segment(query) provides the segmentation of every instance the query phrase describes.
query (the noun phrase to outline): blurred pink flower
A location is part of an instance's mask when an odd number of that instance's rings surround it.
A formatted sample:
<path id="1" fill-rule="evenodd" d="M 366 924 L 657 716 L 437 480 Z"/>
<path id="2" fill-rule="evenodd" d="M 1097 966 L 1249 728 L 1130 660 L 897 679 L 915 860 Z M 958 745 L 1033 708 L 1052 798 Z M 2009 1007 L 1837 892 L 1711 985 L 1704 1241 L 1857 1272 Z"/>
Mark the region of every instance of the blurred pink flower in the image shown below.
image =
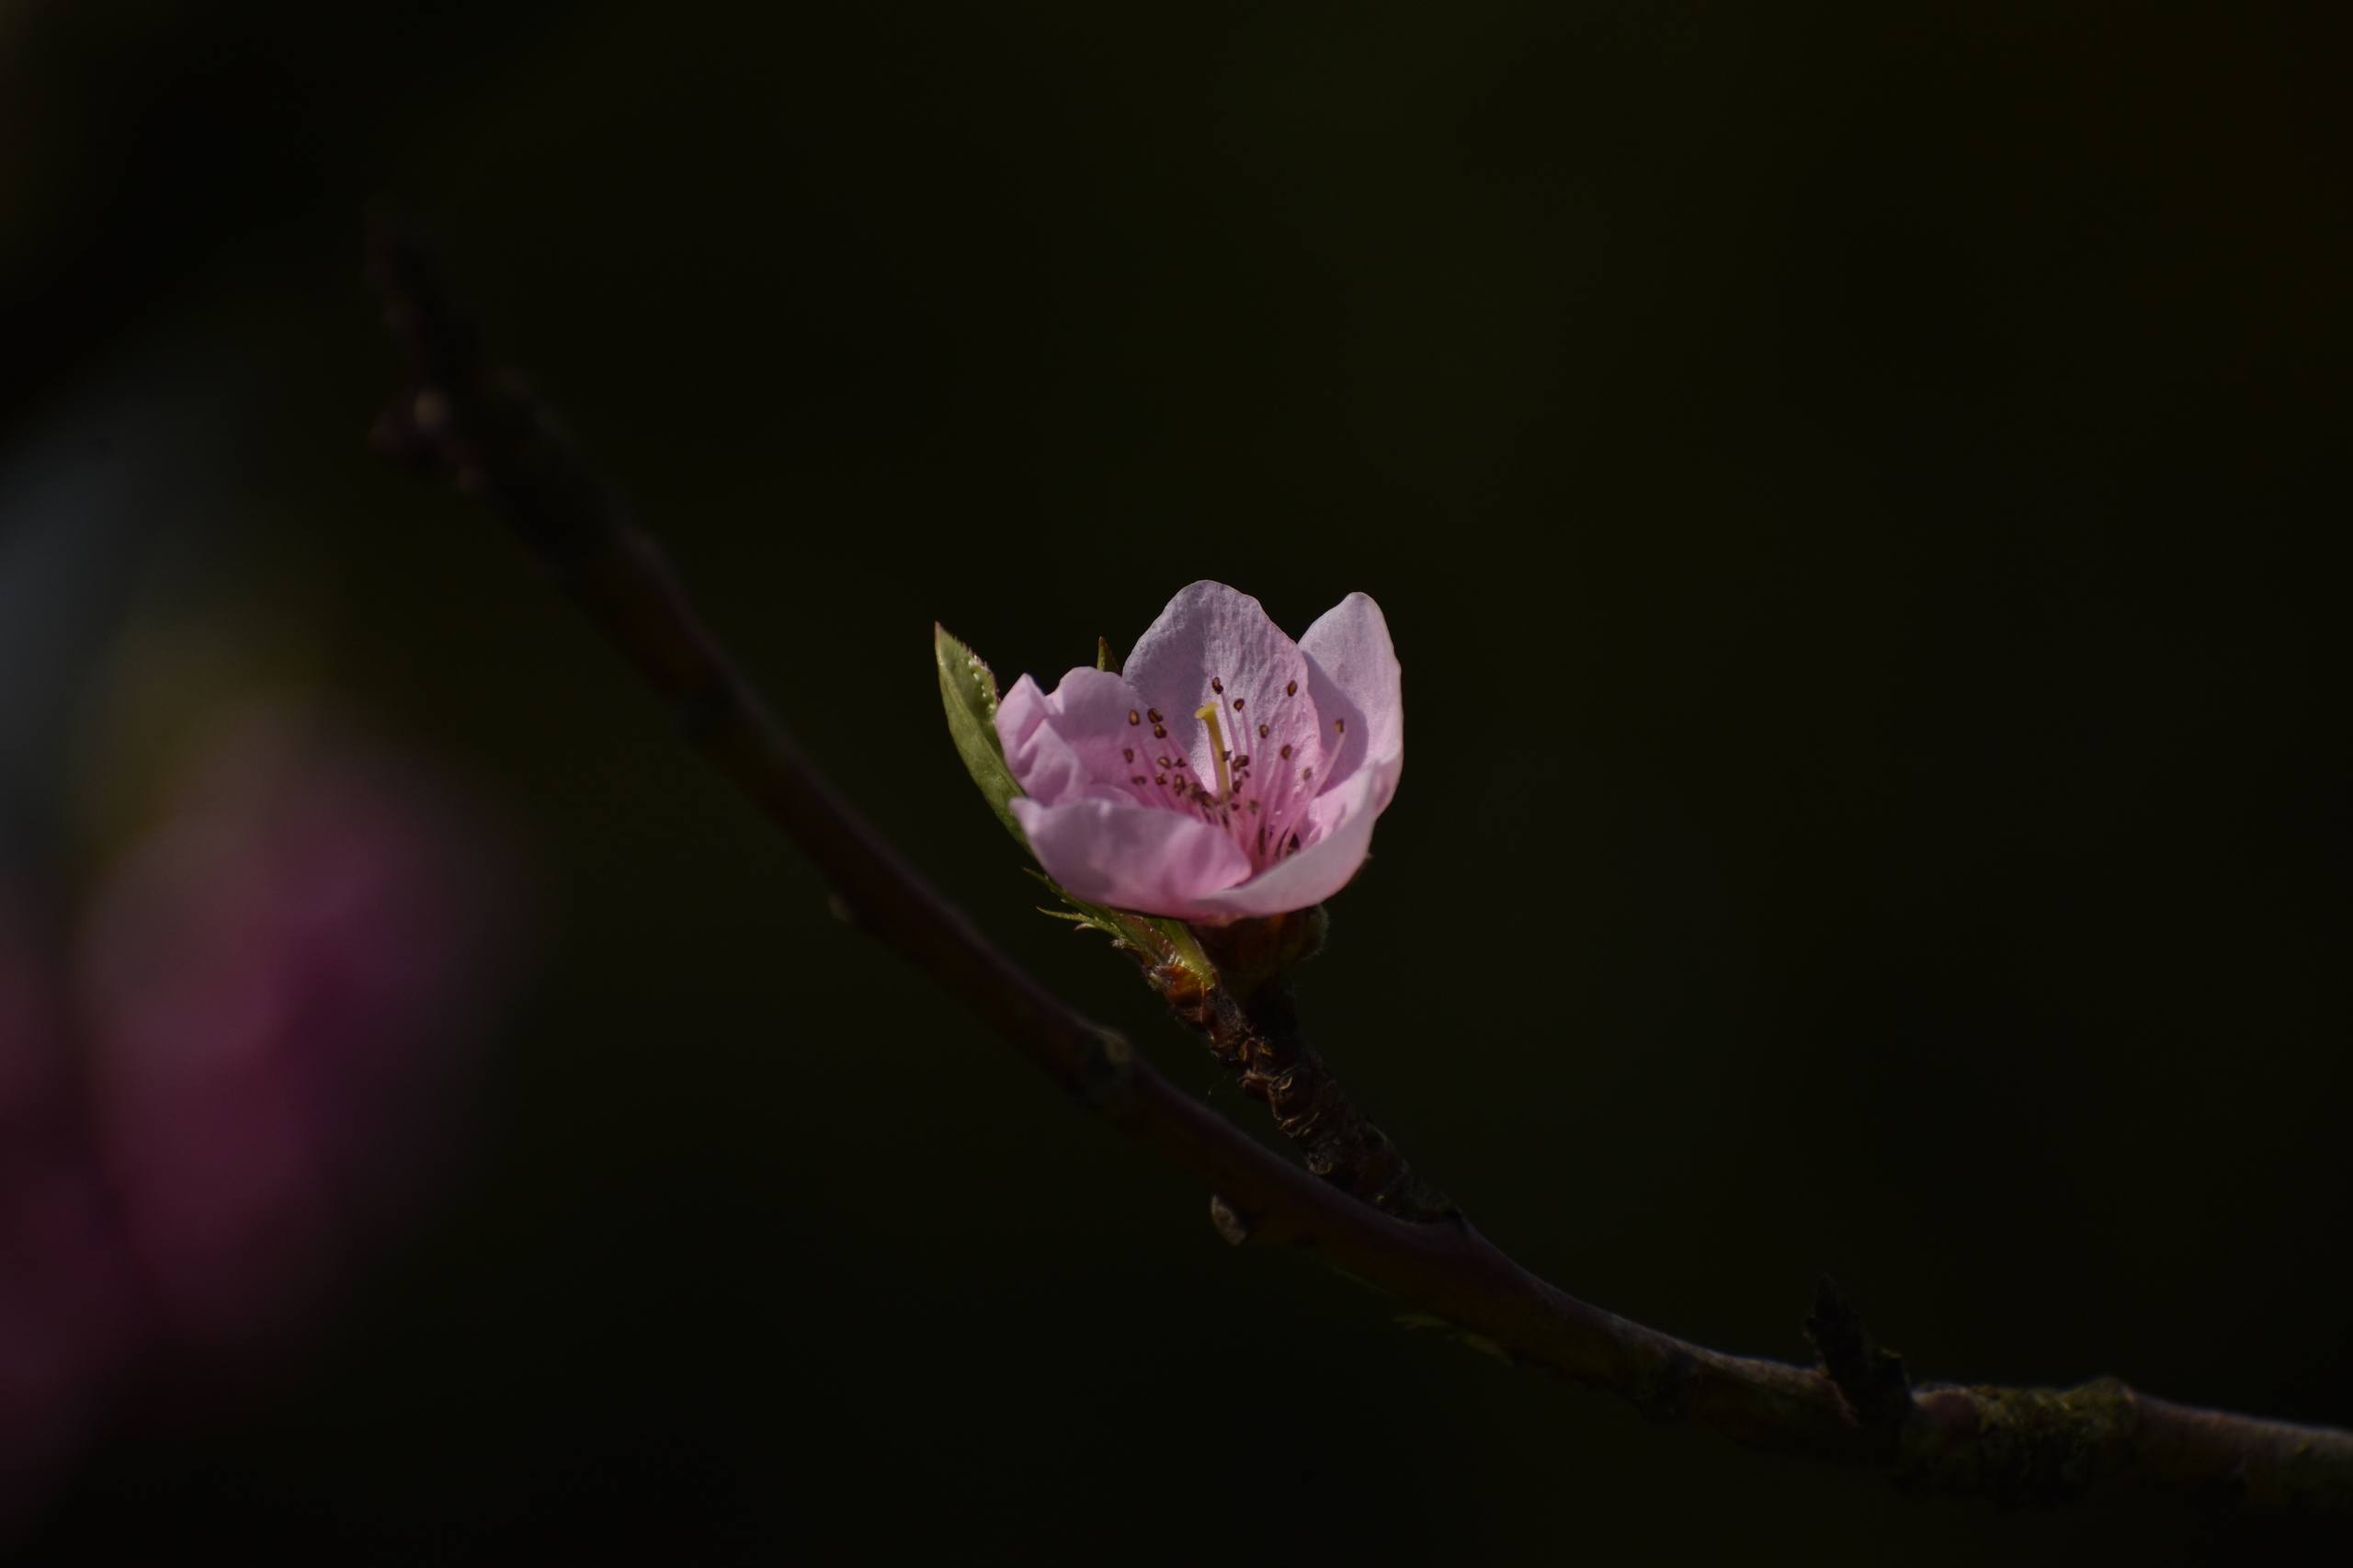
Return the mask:
<path id="1" fill-rule="evenodd" d="M 0 893 L 0 1542 L 9 1523 L 80 1448 L 101 1417 L 121 1369 L 143 1335 L 137 1269 L 127 1257 L 85 1137 L 63 1013 L 29 921 Z"/>
<path id="2" fill-rule="evenodd" d="M 1333 895 L 1353 877 L 1367 855 L 1375 821 L 1391 801 L 1404 767 L 1401 671 L 1381 608 L 1365 594 L 1351 594 L 1293 642 L 1248 595 L 1206 580 L 1181 590 L 1134 647 L 1121 675 L 1074 667 L 1050 696 L 1025 674 L 1003 698 L 995 720 L 1009 768 L 1025 793 L 1009 803 L 1045 871 L 1077 898 L 1115 907 L 1215 924 L 1304 908 Z"/>
<path id="3" fill-rule="evenodd" d="M 514 913 L 507 858 L 477 822 L 404 759 L 303 715 L 271 709 L 229 732 L 181 794 L 172 813 L 102 884 L 82 933 L 77 989 L 88 1037 L 96 1133 L 131 1245 L 142 1262 L 168 1331 L 222 1348 L 266 1335 L 313 1302 L 367 1233 L 396 1216 L 445 1143 L 452 1090 Z"/>
<path id="4" fill-rule="evenodd" d="M 358 1260 L 368 1241 L 413 1208 L 434 1165 L 446 1162 L 470 1053 L 515 940 L 519 904 L 512 858 L 472 811 L 413 764 L 307 710 L 264 707 L 216 736 L 152 829 L 97 882 L 71 953 L 51 954 L 0 888 L 0 1546 L 85 1444 L 134 1374 L 204 1369 L 170 1352 L 231 1353 L 268 1346 Z"/>

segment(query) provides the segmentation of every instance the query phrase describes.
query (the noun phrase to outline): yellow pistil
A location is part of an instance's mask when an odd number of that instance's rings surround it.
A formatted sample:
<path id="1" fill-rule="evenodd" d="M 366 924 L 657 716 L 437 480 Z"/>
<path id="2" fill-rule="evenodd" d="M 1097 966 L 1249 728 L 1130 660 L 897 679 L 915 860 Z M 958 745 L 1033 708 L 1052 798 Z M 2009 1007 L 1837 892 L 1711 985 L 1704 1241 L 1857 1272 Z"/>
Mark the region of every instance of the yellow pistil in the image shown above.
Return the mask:
<path id="1" fill-rule="evenodd" d="M 1222 802 L 1232 794 L 1228 753 L 1223 741 L 1218 703 L 1213 700 L 1197 710 L 1196 717 L 1207 722 L 1211 736 L 1219 789 L 1218 800 Z"/>

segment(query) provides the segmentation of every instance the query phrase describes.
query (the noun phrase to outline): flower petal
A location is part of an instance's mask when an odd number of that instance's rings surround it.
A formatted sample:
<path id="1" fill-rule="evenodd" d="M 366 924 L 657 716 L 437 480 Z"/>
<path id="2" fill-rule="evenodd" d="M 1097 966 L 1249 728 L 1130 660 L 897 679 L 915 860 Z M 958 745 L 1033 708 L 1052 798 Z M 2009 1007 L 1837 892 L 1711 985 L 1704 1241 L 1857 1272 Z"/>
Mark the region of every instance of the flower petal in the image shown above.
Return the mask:
<path id="1" fill-rule="evenodd" d="M 1010 803 L 1042 869 L 1062 887 L 1085 901 L 1142 913 L 1190 917 L 1211 912 L 1206 897 L 1244 880 L 1250 869 L 1246 856 L 1226 833 L 1187 812 L 1098 799 L 1051 806 L 1022 797 Z"/>
<path id="2" fill-rule="evenodd" d="M 1336 718 L 1346 725 L 1324 737 L 1324 787 L 1327 790 L 1347 781 L 1369 762 L 1385 766 L 1385 784 L 1375 798 L 1374 812 L 1385 810 L 1403 770 L 1402 671 L 1384 617 L 1374 599 L 1360 592 L 1349 595 L 1311 626 L 1299 643 L 1310 667 L 1312 687 L 1323 726 L 1329 729 Z"/>
<path id="3" fill-rule="evenodd" d="M 1140 769 L 1127 761 L 1124 753 L 1153 743 L 1138 739 L 1149 731 L 1128 723 L 1128 714 L 1141 710 L 1141 699 L 1122 677 L 1082 666 L 1069 671 L 1051 695 L 1044 694 L 1030 676 L 1023 675 L 999 701 L 995 722 L 1009 770 L 1025 793 L 1049 806 L 1089 799 L 1137 801 L 1145 797 L 1131 781 Z"/>
<path id="4" fill-rule="evenodd" d="M 1309 812 L 1323 831 L 1316 840 L 1249 881 L 1199 900 L 1203 913 L 1220 919 L 1262 916 L 1309 907 L 1336 893 L 1352 879 L 1368 855 L 1375 821 L 1395 788 L 1394 773 L 1403 761 L 1378 760 L 1371 766 L 1358 768 L 1349 779 L 1318 798 Z"/>
<path id="5" fill-rule="evenodd" d="M 1270 725 L 1270 744 L 1294 744 L 1300 766 L 1313 766 L 1314 719 L 1310 670 L 1297 644 L 1267 616 L 1258 600 L 1223 584 L 1200 580 L 1179 591 L 1134 646 L 1124 665 L 1125 677 L 1152 709 L 1161 713 L 1171 741 L 1182 746 L 1201 778 L 1214 781 L 1217 759 L 1195 711 L 1210 702 L 1219 703 L 1228 746 L 1237 756 L 1267 750 L 1255 737 L 1257 723 Z"/>

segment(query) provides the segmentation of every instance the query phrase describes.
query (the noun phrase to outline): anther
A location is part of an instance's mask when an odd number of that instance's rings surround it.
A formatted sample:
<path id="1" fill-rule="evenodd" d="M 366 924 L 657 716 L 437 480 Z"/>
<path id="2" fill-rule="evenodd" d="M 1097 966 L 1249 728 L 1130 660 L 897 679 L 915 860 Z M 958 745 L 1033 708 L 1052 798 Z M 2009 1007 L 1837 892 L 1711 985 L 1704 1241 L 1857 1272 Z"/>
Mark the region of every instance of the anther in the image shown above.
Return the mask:
<path id="1" fill-rule="evenodd" d="M 1345 720 L 1341 718 L 1335 718 L 1335 733 L 1345 733 Z"/>
<path id="2" fill-rule="evenodd" d="M 1166 738 L 1167 731 L 1165 725 L 1156 723 L 1154 727 L 1154 733 L 1155 738 Z"/>
<path id="3" fill-rule="evenodd" d="M 1211 683 L 1213 692 L 1222 695 L 1224 689 L 1221 678 L 1213 676 Z"/>
<path id="4" fill-rule="evenodd" d="M 1263 740 L 1268 738 L 1270 734 L 1270 726 L 1263 722 L 1257 726 L 1257 732 L 1259 738 Z"/>
<path id="5" fill-rule="evenodd" d="M 1135 753 L 1133 748 L 1123 748 L 1123 760 L 1131 764 L 1134 763 Z"/>
<path id="6" fill-rule="evenodd" d="M 1159 710 L 1155 709 L 1148 710 L 1148 717 L 1152 722 L 1157 724 L 1163 722 L 1163 716 Z"/>
<path id="7" fill-rule="evenodd" d="M 1139 774 L 1131 776 L 1131 782 L 1136 785 L 1141 786 L 1150 782 L 1145 776 Z"/>
<path id="8" fill-rule="evenodd" d="M 1245 699 L 1238 697 L 1233 699 L 1233 709 L 1238 712 L 1243 710 L 1245 702 Z"/>
<path id="9" fill-rule="evenodd" d="M 1139 713 L 1135 710 L 1131 710 L 1128 714 L 1128 722 L 1132 726 L 1140 724 L 1142 721 Z"/>
<path id="10" fill-rule="evenodd" d="M 1159 756 L 1155 759 L 1158 767 L 1164 769 L 1168 768 L 1171 765 L 1170 758 L 1165 755 Z"/>
<path id="11" fill-rule="evenodd" d="M 1302 781 L 1312 780 L 1313 769 L 1310 767 L 1302 769 L 1301 775 Z"/>
<path id="12" fill-rule="evenodd" d="M 1286 687 L 1286 696 L 1295 696 L 1298 688 L 1298 684 L 1295 679 L 1288 682 Z"/>
<path id="13" fill-rule="evenodd" d="M 1280 747 L 1279 755 L 1282 759 L 1287 760 L 1290 758 L 1293 753 L 1293 748 L 1290 744 L 1286 744 Z"/>

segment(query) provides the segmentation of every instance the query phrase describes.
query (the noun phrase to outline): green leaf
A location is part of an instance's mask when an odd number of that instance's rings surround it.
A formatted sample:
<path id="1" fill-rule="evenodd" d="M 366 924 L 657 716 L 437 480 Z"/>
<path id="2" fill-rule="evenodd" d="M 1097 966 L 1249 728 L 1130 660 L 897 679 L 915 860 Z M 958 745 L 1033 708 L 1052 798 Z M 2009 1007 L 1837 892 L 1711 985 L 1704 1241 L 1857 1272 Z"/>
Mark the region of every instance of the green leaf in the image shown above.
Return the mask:
<path id="1" fill-rule="evenodd" d="M 1117 941 L 1165 961 L 1172 961 L 1190 971 L 1207 990 L 1220 985 L 1219 973 L 1186 922 L 1171 917 L 1150 915 L 1092 903 L 1070 893 L 1041 870 L 1031 869 L 1029 874 L 1068 905 L 1073 914 L 1041 909 L 1040 913 L 1089 926 Z"/>
<path id="2" fill-rule="evenodd" d="M 999 691 L 992 670 L 970 648 L 936 623 L 935 656 L 948 727 L 959 755 L 993 812 L 1017 841 L 1027 844 L 1007 802 L 1023 793 L 1008 769 L 994 723 Z"/>

